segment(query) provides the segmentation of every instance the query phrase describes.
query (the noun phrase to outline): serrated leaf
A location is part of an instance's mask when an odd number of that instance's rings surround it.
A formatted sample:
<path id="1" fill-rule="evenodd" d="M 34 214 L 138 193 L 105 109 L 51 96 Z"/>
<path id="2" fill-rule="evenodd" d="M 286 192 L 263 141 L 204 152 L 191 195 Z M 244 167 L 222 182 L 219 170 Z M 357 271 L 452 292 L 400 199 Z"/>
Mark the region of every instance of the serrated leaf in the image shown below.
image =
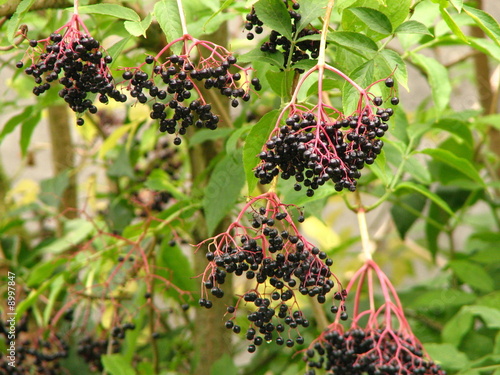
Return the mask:
<path id="1" fill-rule="evenodd" d="M 292 72 L 286 71 L 274 72 L 276 71 L 268 70 L 265 75 L 269 85 L 275 93 L 279 96 L 284 98 L 289 97 L 290 92 L 294 76 Z"/>
<path id="2" fill-rule="evenodd" d="M 279 114 L 279 110 L 273 110 L 262 117 L 258 123 L 254 125 L 247 136 L 243 150 L 243 163 L 249 194 L 251 194 L 257 183 L 257 179 L 254 175 L 254 169 L 260 161 L 257 156 L 262 150 L 271 132 L 274 128 Z"/>
<path id="3" fill-rule="evenodd" d="M 494 290 L 494 281 L 488 273 L 480 266 L 474 263 L 464 260 L 454 260 L 449 263 L 450 268 L 454 271 L 455 275 L 463 282 L 476 289 L 487 292 L 490 292 Z"/>
<path id="4" fill-rule="evenodd" d="M 253 6 L 258 17 L 264 24 L 266 26 L 278 32 L 289 40 L 293 40 L 291 19 L 285 4 L 280 0 L 260 0 Z"/>
<path id="5" fill-rule="evenodd" d="M 245 183 L 245 176 L 243 168 L 242 154 L 239 149 L 233 154 L 226 154 L 223 159 L 218 162 L 212 173 L 209 181 L 204 191 L 203 207 L 207 224 L 207 230 L 210 237 L 219 223 L 230 211 L 234 206 Z"/>
<path id="6" fill-rule="evenodd" d="M 365 87 L 374 81 L 374 69 L 375 67 L 374 60 L 369 60 L 359 66 L 349 74 L 350 78 L 358 83 L 361 87 Z M 347 115 L 349 115 L 355 111 L 358 105 L 360 98 L 360 94 L 358 90 L 348 82 L 346 81 L 343 87 L 342 92 L 342 98 L 343 112 Z"/>
<path id="7" fill-rule="evenodd" d="M 431 128 L 438 128 L 446 131 L 452 134 L 458 138 L 460 142 L 469 148 L 473 149 L 473 136 L 471 131 L 467 123 L 456 119 L 448 118 L 444 118 L 433 124 Z"/>
<path id="8" fill-rule="evenodd" d="M 406 64 L 399 54 L 393 50 L 387 49 L 383 49 L 380 54 L 391 71 L 394 71 L 394 77 L 397 81 L 400 84 L 408 90 L 408 74 Z"/>
<path id="9" fill-rule="evenodd" d="M 144 20 L 140 21 L 125 21 L 124 24 L 125 29 L 133 36 L 142 36 L 146 37 L 146 34 L 147 30 L 151 24 L 152 20 L 152 13 L 148 14 Z"/>
<path id="10" fill-rule="evenodd" d="M 423 195 L 432 201 L 450 215 L 454 217 L 454 213 L 446 202 L 436 194 L 427 189 L 425 186 L 421 185 L 408 181 L 399 183 L 401 184 L 397 184 L 396 191 L 403 189 L 409 189 L 417 192 Z"/>
<path id="11" fill-rule="evenodd" d="M 388 35 L 392 33 L 392 25 L 388 17 L 383 13 L 375 9 L 364 7 L 358 7 L 354 8 L 349 8 L 346 10 L 352 13 L 365 25 L 371 30 L 384 35 Z"/>
<path id="12" fill-rule="evenodd" d="M 363 57 L 368 58 L 373 57 L 378 50 L 378 47 L 376 43 L 366 35 L 360 33 L 344 31 L 336 31 L 328 35 L 328 41 L 332 43 L 340 46 L 350 51 Z"/>
<path id="13" fill-rule="evenodd" d="M 465 43 L 469 43 L 467 38 L 462 31 L 450 14 L 448 12 L 446 8 L 442 7 L 440 7 L 440 11 L 443 18 L 446 23 L 452 32 L 461 40 Z"/>
<path id="14" fill-rule="evenodd" d="M 444 110 L 449 104 L 451 92 L 451 86 L 447 70 L 443 65 L 433 58 L 418 54 L 411 54 L 413 62 L 420 67 L 427 75 L 429 84 L 431 88 L 433 100 L 435 104 L 438 114 Z"/>
<path id="15" fill-rule="evenodd" d="M 390 180 L 389 175 L 390 171 L 387 165 L 386 155 L 384 151 L 382 151 L 376 158 L 373 164 L 369 165 L 368 166 L 371 171 L 381 180 L 384 185 L 384 186 L 388 186 L 390 182 Z"/>
<path id="16" fill-rule="evenodd" d="M 463 0 L 450 0 L 450 2 L 459 13 L 461 12 L 463 5 Z"/>
<path id="17" fill-rule="evenodd" d="M 117 42 L 107 49 L 107 52 L 112 58 L 113 59 L 111 64 L 108 64 L 109 67 L 112 67 L 116 61 L 118 57 L 122 52 L 126 44 L 130 41 L 131 37 L 131 35 L 130 35 L 126 37 Z"/>
<path id="18" fill-rule="evenodd" d="M 464 306 L 463 309 L 464 311 L 469 312 L 475 316 L 479 317 L 483 320 L 485 325 L 489 328 L 494 329 L 500 329 L 500 305 L 495 308 L 487 306 L 475 305 L 470 306 Z"/>
<path id="19" fill-rule="evenodd" d="M 405 22 L 398 26 L 394 32 L 394 33 L 405 34 L 420 34 L 433 36 L 433 35 L 429 30 L 423 23 L 414 20 L 410 20 Z"/>
<path id="20" fill-rule="evenodd" d="M 307 26 L 313 21 L 319 17 L 323 16 L 325 12 L 325 8 L 329 0 L 310 0 L 300 3 L 301 6 L 299 11 L 301 18 L 296 27 L 296 35 L 303 29 Z"/>
<path id="21" fill-rule="evenodd" d="M 98 14 L 105 15 L 126 20 L 130 21 L 139 22 L 141 17 L 132 9 L 128 7 L 123 6 L 116 4 L 101 3 L 97 4 L 81 6 L 78 9 L 79 13 L 84 14 Z"/>
<path id="22" fill-rule="evenodd" d="M 179 14 L 179 9 L 176 1 L 167 0 L 163 0 L 156 3 L 154 7 L 154 15 L 166 37 L 169 43 L 183 36 L 181 20 Z M 181 53 L 182 49 L 182 43 L 175 43 L 170 47 L 172 51 L 177 54 Z"/>
<path id="23" fill-rule="evenodd" d="M 470 178 L 474 181 L 484 186 L 484 182 L 478 171 L 470 161 L 464 158 L 458 157 L 449 151 L 442 149 L 425 149 L 420 152 L 429 155 L 435 160 L 442 162 L 464 174 Z"/>
<path id="24" fill-rule="evenodd" d="M 496 44 L 500 46 L 500 26 L 498 22 L 489 14 L 484 11 L 469 6 L 463 5 L 463 11 L 471 17 L 475 22 Z"/>

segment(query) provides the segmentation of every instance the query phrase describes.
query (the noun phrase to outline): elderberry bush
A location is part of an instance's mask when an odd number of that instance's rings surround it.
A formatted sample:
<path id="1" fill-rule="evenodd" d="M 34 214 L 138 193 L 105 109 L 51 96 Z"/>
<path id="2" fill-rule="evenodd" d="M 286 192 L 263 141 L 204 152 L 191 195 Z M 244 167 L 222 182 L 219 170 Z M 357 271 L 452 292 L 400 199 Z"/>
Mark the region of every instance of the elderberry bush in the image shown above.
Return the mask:
<path id="1" fill-rule="evenodd" d="M 316 59 L 319 55 L 320 40 L 307 40 L 307 39 L 292 43 L 290 40 L 275 30 L 272 30 L 268 40 L 263 43 L 260 48 L 262 52 L 278 53 L 282 53 L 284 57 L 284 67 L 287 67 L 289 59 L 293 63 L 311 58 Z M 290 17 L 290 21 L 292 26 L 292 32 L 297 40 L 320 33 L 320 31 L 310 26 L 304 28 L 297 33 L 297 26 L 302 17 L 300 13 L 300 3 L 287 0 L 283 0 L 288 9 L 288 13 Z M 263 27 L 263 23 L 258 17 L 253 7 L 251 12 L 246 15 L 245 29 L 248 31 L 247 36 L 247 40 L 253 40 L 256 34 L 260 34 L 264 31 Z"/>
<path id="2" fill-rule="evenodd" d="M 179 42 L 185 42 L 185 53 L 181 55 L 171 55 L 166 58 L 164 64 L 159 62 L 165 48 L 155 57 L 151 56 L 146 56 L 144 64 L 136 68 L 126 70 L 123 74 L 124 80 L 129 81 L 128 88 L 132 97 L 136 98 L 138 102 L 145 103 L 149 100 L 153 101 L 150 117 L 158 121 L 160 125 L 160 131 L 178 135 L 174 140 L 174 144 L 179 145 L 181 141 L 180 135 L 186 134 L 188 127 L 205 128 L 213 130 L 217 128 L 220 118 L 213 110 L 212 105 L 206 101 L 199 88 L 216 91 L 221 95 L 229 100 L 233 108 L 239 107 L 240 101 L 249 102 L 252 90 L 259 91 L 262 87 L 257 77 L 250 80 L 248 73 L 250 68 L 243 68 L 237 64 L 237 59 L 224 48 L 207 41 L 199 41 L 187 35 L 182 38 L 171 43 L 167 47 Z M 194 49 L 199 53 L 208 52 L 210 57 L 199 56 L 196 61 L 190 56 Z M 149 73 L 142 69 L 149 64 L 153 66 Z"/>
<path id="3" fill-rule="evenodd" d="M 70 22 L 43 40 L 30 40 L 29 44 L 32 49 L 31 63 L 27 66 L 21 61 L 16 64 L 19 69 L 25 67 L 24 73 L 33 77 L 36 85 L 33 89 L 33 93 L 38 96 L 50 89 L 56 81 L 64 87 L 59 91 L 59 95 L 65 101 L 72 110 L 80 116 L 87 111 L 93 114 L 97 112 L 97 108 L 92 101 L 95 94 L 101 103 L 108 103 L 110 98 L 118 102 L 124 102 L 128 99 L 116 87 L 108 66 L 112 61 L 112 56 L 106 55 L 99 42 L 86 32 L 82 33 L 81 28 L 86 29 L 78 16 L 74 15 Z M 80 117 L 76 120 L 78 125 L 84 125 L 84 119 Z M 64 33 L 60 32 L 65 29 Z"/>
<path id="4" fill-rule="evenodd" d="M 283 123 L 279 120 L 259 156 L 261 160 L 254 172 L 261 184 L 270 184 L 278 174 L 284 180 L 295 179 L 294 190 L 299 191 L 305 187 L 307 196 L 313 196 L 315 190 L 330 180 L 334 183 L 337 191 L 345 189 L 356 191 L 357 181 L 361 176 L 360 170 L 367 164 L 373 164 L 383 147 L 382 139 L 389 127 L 387 122 L 394 113 L 392 108 L 379 108 L 383 103 L 382 97 L 374 97 L 371 103 L 361 111 L 349 116 L 345 116 L 334 108 L 323 105 L 318 105 L 311 109 L 300 105 L 291 105 L 288 116 Z M 385 82 L 388 87 L 392 87 L 393 81 L 389 78 Z M 397 104 L 397 97 L 393 97 L 390 102 Z"/>
<path id="5" fill-rule="evenodd" d="M 255 287 L 240 297 L 236 305 L 228 307 L 228 313 L 233 315 L 226 323 L 226 327 L 239 334 L 241 327 L 235 323 L 236 311 L 242 304 L 246 305 L 249 328 L 246 333 L 246 339 L 253 341 L 248 348 L 249 353 L 255 351 L 255 347 L 264 342 L 276 341 L 279 345 L 285 344 L 290 347 L 305 342 L 299 332 L 295 340 L 284 338 L 282 334 L 285 329 L 296 330 L 300 327 L 307 327 L 310 323 L 297 306 L 296 293 L 315 298 L 320 303 L 326 303 L 326 296 L 334 287 L 337 280 L 337 290 L 336 297 L 345 313 L 343 303 L 346 295 L 338 281 L 329 268 L 334 262 L 317 247 L 308 242 L 299 232 L 293 220 L 291 212 L 295 206 L 282 204 L 275 193 L 270 192 L 249 200 L 238 217 L 225 232 L 203 242 L 198 247 L 207 243 L 209 250 L 206 255 L 209 264 L 203 275 L 204 290 L 199 304 L 209 309 L 212 305 L 209 294 L 220 299 L 224 294 L 222 287 L 228 274 L 243 276 L 249 280 L 255 280 Z M 250 225 L 243 224 L 246 215 L 250 216 Z M 297 221 L 304 221 L 299 209 Z M 260 200 L 266 205 L 257 206 Z"/>
<path id="6" fill-rule="evenodd" d="M 340 374 L 359 375 L 363 374 L 374 375 L 443 375 L 447 373 L 441 369 L 439 365 L 430 360 L 425 358 L 422 345 L 413 338 L 405 335 L 401 332 L 390 330 L 365 330 L 357 328 L 349 330 L 343 333 L 338 330 L 332 330 L 323 335 L 322 339 L 313 344 L 306 352 L 304 359 L 310 369 L 305 375 L 316 375 L 315 369 L 324 369 L 330 374 Z"/>

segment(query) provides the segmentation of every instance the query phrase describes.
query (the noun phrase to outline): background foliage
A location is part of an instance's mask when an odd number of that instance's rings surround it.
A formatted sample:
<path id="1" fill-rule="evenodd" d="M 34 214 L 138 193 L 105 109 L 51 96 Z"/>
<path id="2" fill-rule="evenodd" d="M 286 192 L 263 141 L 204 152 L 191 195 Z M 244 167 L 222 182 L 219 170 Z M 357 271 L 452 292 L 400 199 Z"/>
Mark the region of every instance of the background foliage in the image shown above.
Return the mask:
<path id="1" fill-rule="evenodd" d="M 244 20 L 253 3 L 266 28 L 264 39 L 271 28 L 293 37 L 279 11 L 279 1 L 192 0 L 184 2 L 188 30 L 195 38 L 205 38 L 230 47 L 241 64 L 251 64 L 264 89 L 241 108 L 231 109 L 223 103 L 215 103 L 226 122 L 215 131 L 203 129 L 188 135 L 179 148 L 172 144 L 173 137 L 159 132 L 147 109 L 131 100 L 125 105 L 100 105 L 98 115 L 85 115 L 86 125 L 78 128 L 55 91 L 32 99 L 32 81 L 14 66 L 24 56 L 28 43 L 15 35 L 20 25 L 28 25 L 28 39 L 43 39 L 68 20 L 73 9 L 64 1 L 0 1 L 3 86 L 0 143 L 14 156 L 2 151 L 3 165 L 0 169 L 0 265 L 3 279 L 9 270 L 17 275 L 18 317 L 26 313 L 28 329 L 21 337 L 34 341 L 37 336 L 52 343 L 53 352 L 59 345 L 54 333 L 69 344 L 68 355 L 59 364 L 70 373 L 89 374 L 105 371 L 110 374 L 297 374 L 306 366 L 292 350 L 267 344 L 248 357 L 243 338 L 232 337 L 223 326 L 224 302 L 214 302 L 222 306 L 210 311 L 198 308 L 199 274 L 207 264 L 203 254 L 194 255 L 192 245 L 223 229 L 239 204 L 260 188 L 251 170 L 277 116 L 275 111 L 290 98 L 292 69 L 313 66 L 309 60 L 284 68 L 282 56 L 261 52 L 259 41 L 245 39 Z M 397 287 L 412 328 L 431 356 L 453 375 L 500 374 L 500 240 L 499 193 L 500 117 L 497 113 L 499 84 L 500 26 L 479 1 L 443 0 L 336 0 L 328 36 L 327 61 L 364 86 L 394 73 L 402 103 L 395 110 L 382 154 L 362 176 L 357 186 L 367 210 L 374 255 Z M 102 43 L 114 60 L 113 69 L 140 64 L 148 54 L 154 55 L 169 41 L 182 35 L 176 2 L 164 0 L 135 2 L 81 2 L 79 10 L 92 35 Z M 307 217 L 301 229 L 335 260 L 332 268 L 345 284 L 359 265 L 359 234 L 353 209 L 359 204 L 350 192 L 338 193 L 329 185 L 309 198 L 282 180 L 277 188 L 284 202 L 303 206 Z M 349 112 L 356 105 L 354 93 L 341 79 L 327 76 L 323 84 L 332 90 L 331 100 Z M 303 22 L 320 28 L 326 0 L 300 1 Z M 302 308 L 315 318 L 304 335 L 308 343 L 321 332 L 323 316 L 332 321 L 330 312 L 319 312 L 304 299 Z M 102 365 L 82 358 L 83 336 L 94 342 L 102 340 Z M 300 92 L 301 101 L 318 92 L 312 78 L 307 92 Z M 121 337 L 114 329 L 128 323 L 136 326 Z M 30 176 L 36 165 L 43 165 L 42 180 Z M 242 293 L 244 285 L 234 282 L 234 294 Z M 49 142 L 38 141 L 47 132 Z M 51 149 L 52 160 L 42 154 Z"/>

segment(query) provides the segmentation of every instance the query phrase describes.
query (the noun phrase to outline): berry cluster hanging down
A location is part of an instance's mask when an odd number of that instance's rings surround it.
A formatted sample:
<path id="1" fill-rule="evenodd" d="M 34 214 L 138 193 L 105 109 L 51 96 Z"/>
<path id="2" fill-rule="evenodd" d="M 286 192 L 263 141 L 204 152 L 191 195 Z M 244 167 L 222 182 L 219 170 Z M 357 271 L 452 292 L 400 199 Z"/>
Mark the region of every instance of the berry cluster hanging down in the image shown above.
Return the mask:
<path id="1" fill-rule="evenodd" d="M 29 43 L 32 48 L 31 64 L 24 68 L 25 74 L 32 76 L 36 84 L 32 91 L 37 97 L 50 89 L 55 82 L 59 82 L 63 87 L 58 93 L 73 111 L 80 115 L 87 111 L 91 113 L 97 113 L 97 108 L 93 103 L 92 95 L 96 95 L 101 103 L 107 103 L 110 97 L 118 102 L 125 102 L 128 98 L 117 89 L 108 66 L 112 61 L 112 57 L 106 54 L 97 40 L 92 37 L 78 15 L 73 15 L 70 21 L 47 38 L 42 40 L 30 40 Z M 78 125 L 84 125 L 84 119 L 80 117 L 76 120 Z M 26 65 L 21 61 L 16 64 L 17 68 L 22 68 Z"/>
<path id="2" fill-rule="evenodd" d="M 207 258 L 209 263 L 203 275 L 204 288 L 200 305 L 207 308 L 212 306 L 209 294 L 219 299 L 224 293 L 222 287 L 228 274 L 243 276 L 250 280 L 255 280 L 255 287 L 240 297 L 236 305 L 228 307 L 228 313 L 232 315 L 225 325 L 236 333 L 240 333 L 241 327 L 235 323 L 236 311 L 241 304 L 245 304 L 247 310 L 255 310 L 247 315 L 250 326 L 246 334 L 247 339 L 253 341 L 247 349 L 251 352 L 264 341 L 274 341 L 278 344 L 294 345 L 294 340 L 285 340 L 281 334 L 286 328 L 295 329 L 308 326 L 309 322 L 297 306 L 295 292 L 317 299 L 318 303 L 325 303 L 327 294 L 338 284 L 335 299 L 339 300 L 343 319 L 347 319 L 343 302 L 346 295 L 336 277 L 328 268 L 334 263 L 326 254 L 306 240 L 299 232 L 291 213 L 296 209 L 298 214 L 297 221 L 303 221 L 303 216 L 296 206 L 281 203 L 276 194 L 271 191 L 252 199 L 246 204 L 237 218 L 226 231 L 197 245 L 198 249 L 203 245 L 208 247 Z M 303 344 L 303 338 L 299 335 L 295 342 Z M 249 224 L 245 224 L 245 216 L 249 219 Z M 338 312 L 338 306 L 333 306 L 334 310 Z"/>
<path id="3" fill-rule="evenodd" d="M 150 117 L 159 121 L 160 131 L 171 134 L 184 135 L 188 127 L 193 125 L 198 128 L 216 129 L 220 120 L 219 116 L 214 113 L 212 106 L 203 95 L 199 88 L 216 91 L 230 101 L 232 107 L 238 107 L 240 101 L 247 102 L 250 98 L 251 90 L 260 91 L 261 85 L 257 78 L 250 79 L 249 72 L 250 68 L 244 68 L 236 64 L 237 60 L 231 53 L 224 48 L 211 42 L 194 39 L 186 34 L 183 38 L 171 42 L 155 56 L 147 56 L 144 63 L 136 68 L 127 69 L 123 74 L 123 78 L 127 81 L 131 96 L 141 103 L 145 103 L 151 98 L 153 102 Z M 179 55 L 170 55 L 161 63 L 163 53 L 171 48 L 175 43 L 183 43 L 184 53 Z M 143 68 L 148 65 L 152 65 L 151 72 L 147 73 Z M 181 138 L 177 136 L 173 142 L 177 145 L 181 143 Z"/>
<path id="4" fill-rule="evenodd" d="M 360 98 L 357 111 L 348 116 L 332 106 L 322 102 L 321 97 L 318 104 L 312 108 L 292 102 L 283 109 L 269 138 L 259 156 L 261 160 L 254 172 L 261 184 L 270 184 L 278 174 L 283 180 L 295 179 L 294 189 L 298 191 L 305 187 L 307 196 L 314 196 L 314 191 L 331 179 L 337 191 L 345 189 L 356 191 L 357 180 L 361 175 L 360 170 L 367 164 L 372 164 L 383 147 L 382 137 L 388 129 L 387 122 L 394 113 L 393 108 L 378 108 L 384 103 L 381 97 L 371 95 L 366 89 L 359 88 Z M 392 87 L 394 83 L 391 77 L 384 81 L 387 87 Z M 390 103 L 397 104 L 398 98 L 393 96 Z M 305 77 L 318 68 L 312 68 Z M 300 87 L 299 83 L 296 93 Z"/>
<path id="5" fill-rule="evenodd" d="M 446 373 L 426 355 L 421 344 L 412 332 L 396 292 L 394 288 L 387 277 L 374 261 L 368 260 L 361 269 L 357 271 L 346 289 L 349 294 L 353 286 L 357 283 L 357 289 L 352 293 L 355 297 L 352 321 L 349 329 L 345 330 L 339 322 L 339 316 L 320 337 L 311 344 L 304 358 L 308 365 L 309 369 L 306 375 L 315 375 L 315 369 L 325 369 L 328 374 L 341 374 L 358 375 L 364 374 L 375 375 L 445 375 Z M 368 309 L 361 311 L 359 298 L 365 282 L 368 286 L 368 298 L 370 305 Z M 375 306 L 375 298 L 373 289 L 377 279 L 385 302 L 380 306 Z"/>

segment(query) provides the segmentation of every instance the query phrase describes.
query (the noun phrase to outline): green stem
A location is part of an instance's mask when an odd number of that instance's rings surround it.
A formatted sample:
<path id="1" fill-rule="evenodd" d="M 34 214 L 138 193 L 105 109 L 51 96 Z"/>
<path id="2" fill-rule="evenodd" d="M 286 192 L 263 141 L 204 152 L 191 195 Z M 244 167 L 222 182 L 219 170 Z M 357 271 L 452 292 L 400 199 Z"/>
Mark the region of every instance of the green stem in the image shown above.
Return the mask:
<path id="1" fill-rule="evenodd" d="M 323 21 L 323 25 L 321 35 L 319 53 L 318 60 L 318 64 L 320 67 L 324 67 L 326 60 L 326 44 L 329 26 L 332 11 L 334 4 L 334 0 L 329 0 Z"/>
<path id="2" fill-rule="evenodd" d="M 177 4 L 179 11 L 179 16 L 181 24 L 183 35 L 188 35 L 187 25 L 185 17 L 184 9 L 182 4 L 182 0 L 177 0 Z"/>

